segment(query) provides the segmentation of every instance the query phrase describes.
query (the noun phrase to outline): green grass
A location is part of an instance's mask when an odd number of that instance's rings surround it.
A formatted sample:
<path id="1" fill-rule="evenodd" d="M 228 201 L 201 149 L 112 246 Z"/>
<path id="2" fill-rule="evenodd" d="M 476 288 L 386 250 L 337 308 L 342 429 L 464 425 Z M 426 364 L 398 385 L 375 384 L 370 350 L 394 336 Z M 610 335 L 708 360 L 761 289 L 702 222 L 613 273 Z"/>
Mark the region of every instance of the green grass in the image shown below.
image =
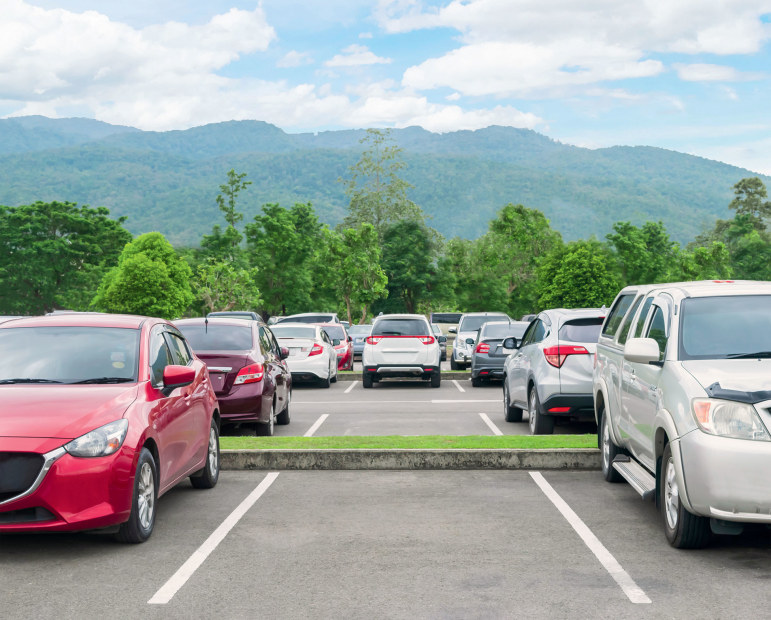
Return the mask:
<path id="1" fill-rule="evenodd" d="M 597 448 L 597 435 L 586 435 L 556 435 L 528 436 L 515 435 L 499 436 L 388 436 L 300 437 L 221 437 L 220 442 L 221 449 L 306 449 L 310 450 L 327 449 L 512 449 Z"/>

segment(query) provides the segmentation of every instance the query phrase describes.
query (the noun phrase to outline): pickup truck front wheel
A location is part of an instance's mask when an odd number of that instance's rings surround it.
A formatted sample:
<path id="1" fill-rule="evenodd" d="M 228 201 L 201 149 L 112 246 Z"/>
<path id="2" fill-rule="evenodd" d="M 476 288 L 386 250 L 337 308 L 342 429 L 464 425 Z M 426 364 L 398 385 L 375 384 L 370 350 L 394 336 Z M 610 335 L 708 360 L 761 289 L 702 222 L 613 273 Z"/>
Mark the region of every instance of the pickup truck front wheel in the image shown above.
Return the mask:
<path id="1" fill-rule="evenodd" d="M 620 448 L 615 445 L 610 435 L 608 416 L 604 408 L 600 412 L 600 445 L 602 461 L 602 472 L 606 481 L 614 483 L 622 481 L 623 477 L 612 466 L 613 461 L 617 455 L 621 453 Z"/>
<path id="2" fill-rule="evenodd" d="M 665 534 L 670 544 L 675 548 L 688 549 L 704 547 L 710 540 L 711 533 L 709 519 L 692 514 L 685 509 L 680 501 L 680 491 L 670 445 L 666 444 L 663 454 L 660 473 L 660 504 L 663 515 Z"/>

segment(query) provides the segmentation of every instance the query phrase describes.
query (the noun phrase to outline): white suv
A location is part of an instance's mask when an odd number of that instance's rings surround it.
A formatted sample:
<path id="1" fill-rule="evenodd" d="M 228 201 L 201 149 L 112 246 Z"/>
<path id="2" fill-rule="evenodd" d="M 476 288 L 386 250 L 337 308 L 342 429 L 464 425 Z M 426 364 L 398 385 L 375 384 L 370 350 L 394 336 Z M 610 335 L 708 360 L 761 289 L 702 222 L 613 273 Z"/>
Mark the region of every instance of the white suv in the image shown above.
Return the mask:
<path id="1" fill-rule="evenodd" d="M 702 547 L 709 541 L 710 533 L 738 534 L 746 523 L 771 524 L 771 433 L 771 282 L 710 281 L 628 287 L 619 293 L 608 315 L 598 341 L 593 386 L 604 477 L 611 483 L 625 478 L 643 498 L 655 498 L 662 512 L 665 535 L 672 546 L 680 548 Z"/>
<path id="2" fill-rule="evenodd" d="M 392 314 L 378 316 L 374 321 L 371 335 L 366 338 L 362 355 L 363 375 L 363 387 L 370 388 L 383 377 L 413 377 L 429 380 L 432 387 L 440 387 L 441 371 L 440 363 L 441 353 L 439 343 L 424 315 L 410 314 Z"/>

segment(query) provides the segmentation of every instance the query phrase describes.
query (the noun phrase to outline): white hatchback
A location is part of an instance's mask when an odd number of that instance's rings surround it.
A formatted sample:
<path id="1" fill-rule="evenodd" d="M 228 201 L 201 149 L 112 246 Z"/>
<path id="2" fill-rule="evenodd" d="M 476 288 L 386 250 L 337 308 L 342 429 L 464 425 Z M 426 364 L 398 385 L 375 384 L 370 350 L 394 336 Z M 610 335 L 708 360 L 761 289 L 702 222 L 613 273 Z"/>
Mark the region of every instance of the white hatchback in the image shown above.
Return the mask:
<path id="1" fill-rule="evenodd" d="M 363 387 L 368 388 L 385 377 L 412 377 L 430 381 L 431 387 L 439 387 L 441 382 L 441 368 L 440 364 L 441 352 L 438 340 L 425 316 L 416 314 L 393 314 L 376 317 L 371 334 L 366 340 L 362 355 L 363 373 Z"/>

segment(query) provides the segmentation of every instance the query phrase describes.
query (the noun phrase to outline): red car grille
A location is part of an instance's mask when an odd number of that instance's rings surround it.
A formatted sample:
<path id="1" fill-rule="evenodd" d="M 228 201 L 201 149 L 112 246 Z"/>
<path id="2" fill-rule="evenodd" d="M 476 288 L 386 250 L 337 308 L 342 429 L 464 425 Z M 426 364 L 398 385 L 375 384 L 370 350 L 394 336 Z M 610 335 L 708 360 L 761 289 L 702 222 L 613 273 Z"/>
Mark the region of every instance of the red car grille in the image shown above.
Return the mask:
<path id="1" fill-rule="evenodd" d="M 26 491 L 32 486 L 43 466 L 44 460 L 42 455 L 33 453 L 11 452 L 0 452 L 0 502 L 7 500 Z"/>

